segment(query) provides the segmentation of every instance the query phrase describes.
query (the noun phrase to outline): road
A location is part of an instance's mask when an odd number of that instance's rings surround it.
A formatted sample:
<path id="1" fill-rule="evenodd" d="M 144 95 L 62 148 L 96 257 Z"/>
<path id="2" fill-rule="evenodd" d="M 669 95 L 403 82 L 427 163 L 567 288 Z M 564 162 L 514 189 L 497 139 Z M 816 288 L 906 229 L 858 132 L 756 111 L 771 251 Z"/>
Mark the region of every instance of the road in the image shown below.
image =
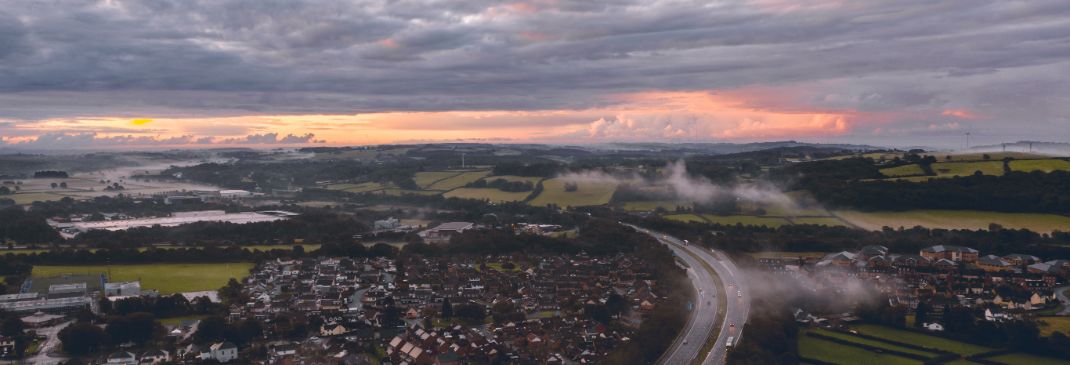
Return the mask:
<path id="1" fill-rule="evenodd" d="M 1067 296 L 1067 290 L 1070 290 L 1070 285 L 1053 289 L 1058 299 L 1062 302 L 1064 306 L 1063 310 L 1055 315 L 1062 316 L 1070 316 L 1070 297 Z"/>
<path id="2" fill-rule="evenodd" d="M 670 236 L 629 225 L 641 232 L 651 235 L 670 248 L 689 266 L 688 275 L 695 289 L 694 306 L 690 317 L 681 334 L 663 356 L 660 363 L 673 365 L 680 364 L 690 364 L 699 357 L 705 355 L 700 364 L 724 364 L 727 354 L 729 337 L 733 337 L 733 342 L 739 342 L 750 308 L 750 298 L 745 287 L 740 285 L 742 281 L 742 273 L 728 257 L 722 253 L 696 246 L 685 245 L 683 241 Z M 726 298 L 725 317 L 719 321 L 718 314 L 718 295 Z M 706 354 L 702 354 L 703 349 L 710 338 L 716 341 L 712 349 Z M 723 290 L 718 290 L 716 281 L 720 278 Z M 713 269 L 716 276 L 708 270 Z"/>
<path id="3" fill-rule="evenodd" d="M 39 348 L 39 353 L 18 363 L 39 364 L 37 365 L 58 364 L 68 359 L 64 357 L 52 357 L 53 354 L 59 353 L 61 343 L 58 338 L 58 331 L 73 323 L 69 321 L 53 326 L 37 329 L 37 333 L 48 338 Z"/>

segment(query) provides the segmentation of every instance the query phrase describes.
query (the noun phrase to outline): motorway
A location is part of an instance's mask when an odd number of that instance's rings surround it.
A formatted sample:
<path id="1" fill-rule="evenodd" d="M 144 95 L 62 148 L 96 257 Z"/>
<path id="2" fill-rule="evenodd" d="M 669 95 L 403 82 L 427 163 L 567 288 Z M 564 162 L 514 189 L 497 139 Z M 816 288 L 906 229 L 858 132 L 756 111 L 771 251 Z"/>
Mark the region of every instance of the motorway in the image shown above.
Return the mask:
<path id="1" fill-rule="evenodd" d="M 659 363 L 671 365 L 699 363 L 704 365 L 721 364 L 725 363 L 728 347 L 728 338 L 732 337 L 734 342 L 738 342 L 750 311 L 750 298 L 745 287 L 741 286 L 742 282 L 742 273 L 728 257 L 720 252 L 695 246 L 685 245 L 683 241 L 670 236 L 629 225 L 629 226 L 654 237 L 669 247 L 689 266 L 688 275 L 695 289 L 696 297 L 692 300 L 693 308 L 687 323 L 676 340 L 662 357 Z M 725 318 L 718 319 L 718 296 L 726 298 Z M 707 354 L 702 353 L 708 340 L 717 341 Z M 723 291 L 717 289 L 717 278 L 721 280 Z M 702 356 L 702 361 L 694 361 Z M 715 275 L 708 270 L 714 270 Z"/>

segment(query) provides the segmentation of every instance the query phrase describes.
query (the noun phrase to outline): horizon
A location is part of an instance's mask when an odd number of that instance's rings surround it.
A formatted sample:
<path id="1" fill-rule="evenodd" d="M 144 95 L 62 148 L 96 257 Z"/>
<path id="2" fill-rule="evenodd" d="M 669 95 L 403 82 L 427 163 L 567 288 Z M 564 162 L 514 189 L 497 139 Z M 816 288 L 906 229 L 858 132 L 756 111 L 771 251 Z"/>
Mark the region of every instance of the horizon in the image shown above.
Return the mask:
<path id="1" fill-rule="evenodd" d="M 918 3 L 822 1 L 803 5 L 774 0 L 666 3 L 636 0 L 623 3 L 599 3 L 546 0 L 444 4 L 417 1 L 340 3 L 306 0 L 245 6 L 238 2 L 195 3 L 104 0 L 74 5 L 15 1 L 0 12 L 0 150 L 53 150 L 329 146 L 470 142 L 593 145 L 611 143 L 743 143 L 793 140 L 810 143 L 958 149 L 1019 141 L 1070 141 L 1070 87 L 1057 76 L 1067 70 L 1070 6 L 1059 1 Z"/>

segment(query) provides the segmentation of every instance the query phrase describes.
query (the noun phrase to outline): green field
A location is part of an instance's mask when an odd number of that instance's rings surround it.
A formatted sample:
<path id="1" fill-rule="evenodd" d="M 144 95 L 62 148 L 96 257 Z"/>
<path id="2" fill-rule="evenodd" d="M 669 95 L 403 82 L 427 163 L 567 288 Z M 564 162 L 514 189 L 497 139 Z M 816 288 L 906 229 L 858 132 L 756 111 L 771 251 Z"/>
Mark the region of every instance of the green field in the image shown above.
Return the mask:
<path id="1" fill-rule="evenodd" d="M 677 207 L 689 208 L 693 207 L 691 203 L 670 201 L 628 201 L 621 204 L 623 210 L 636 212 L 649 211 L 653 211 L 660 207 L 670 212 L 676 211 Z"/>
<path id="2" fill-rule="evenodd" d="M 939 177 L 964 176 L 973 175 L 976 171 L 980 171 L 985 175 L 991 175 L 998 176 L 1004 174 L 1002 161 L 979 161 L 977 162 L 939 162 L 932 165 L 933 170 Z"/>
<path id="3" fill-rule="evenodd" d="M 1019 353 L 1013 353 L 992 357 L 986 359 L 1012 365 L 1066 365 L 1070 364 L 1070 361 Z"/>
<path id="4" fill-rule="evenodd" d="M 440 191 L 420 190 L 411 190 L 396 188 L 392 188 L 388 189 L 385 189 L 381 191 L 384 194 L 393 196 L 410 195 L 437 195 L 443 192 Z"/>
<path id="5" fill-rule="evenodd" d="M 890 177 L 910 176 L 921 175 L 925 174 L 921 167 L 915 164 L 910 165 L 906 165 L 888 168 L 880 169 L 879 172 L 884 175 Z"/>
<path id="6" fill-rule="evenodd" d="M 695 223 L 708 223 L 706 220 L 699 216 L 694 214 L 674 214 L 670 215 L 666 215 L 662 217 L 666 219 L 670 220 L 688 223 L 694 222 Z"/>
<path id="7" fill-rule="evenodd" d="M 456 176 L 461 174 L 461 172 L 453 171 L 431 171 L 427 172 L 416 172 L 413 179 L 420 188 L 427 189 L 433 184 L 441 180 Z"/>
<path id="8" fill-rule="evenodd" d="M 125 265 L 43 266 L 33 266 L 32 277 L 36 278 L 40 277 L 45 278 L 70 274 L 81 275 L 111 272 L 111 281 L 126 281 L 141 280 L 142 288 L 159 290 L 161 294 L 169 294 L 180 292 L 215 290 L 225 285 L 231 277 L 240 280 L 249 275 L 249 270 L 255 265 L 251 263 L 214 263 L 210 264 L 147 264 Z"/>
<path id="9" fill-rule="evenodd" d="M 860 364 L 910 365 L 917 365 L 922 363 L 919 361 L 888 354 L 875 353 L 861 348 L 845 345 L 804 335 L 800 331 L 798 347 L 800 356 L 832 363 L 847 365 Z"/>
<path id="10" fill-rule="evenodd" d="M 65 197 L 64 195 L 50 193 L 29 192 L 25 193 L 19 193 L 11 195 L 6 195 L 2 197 L 15 200 L 15 204 L 22 205 L 30 204 L 36 201 L 58 201 Z"/>
<path id="11" fill-rule="evenodd" d="M 1042 233 L 1049 233 L 1054 230 L 1070 231 L 1070 217 L 1052 214 L 1024 213 L 1010 213 L 962 210 L 912 210 L 901 212 L 874 212 L 840 211 L 834 212 L 838 217 L 851 224 L 869 230 L 879 230 L 886 226 L 895 228 L 921 226 L 931 228 L 960 229 L 988 229 L 990 223 L 995 223 L 1007 228 L 1023 228 Z"/>
<path id="12" fill-rule="evenodd" d="M 885 339 L 917 345 L 955 353 L 965 356 L 991 351 L 994 349 L 989 348 L 929 335 L 877 325 L 859 325 L 852 328 L 860 333 L 878 337 Z"/>
<path id="13" fill-rule="evenodd" d="M 542 182 L 543 190 L 537 197 L 528 203 L 534 206 L 545 206 L 550 204 L 554 204 L 561 208 L 570 207 L 591 206 L 604 205 L 609 203 L 616 188 L 616 184 L 608 182 L 588 181 L 577 181 L 578 190 L 570 192 L 565 190 L 565 180 L 558 178 L 545 180 Z"/>
<path id="14" fill-rule="evenodd" d="M 354 184 L 350 183 L 334 184 L 330 184 L 326 186 L 326 189 L 331 190 L 337 190 L 355 193 L 362 193 L 380 190 L 386 188 L 383 184 L 372 182 L 366 182 L 364 183 Z"/>
<path id="15" fill-rule="evenodd" d="M 499 175 L 497 176 L 487 176 L 482 180 L 489 182 L 500 179 L 510 182 L 518 182 L 516 181 L 525 182 L 529 182 L 533 184 L 536 184 L 544 179 L 541 177 L 529 177 L 525 176 L 505 175 Z"/>
<path id="16" fill-rule="evenodd" d="M 492 188 L 457 188 L 446 193 L 442 196 L 449 198 L 476 199 L 481 200 L 487 200 L 493 203 L 502 202 L 524 201 L 532 192 L 507 192 Z"/>
<path id="17" fill-rule="evenodd" d="M 725 225 L 735 225 L 740 224 L 744 225 L 765 226 L 772 228 L 774 228 L 790 224 L 788 221 L 782 218 L 774 217 L 749 216 L 745 215 L 734 215 L 722 216 L 705 214 L 701 216 L 711 223 Z"/>
<path id="18" fill-rule="evenodd" d="M 1012 170 L 1017 171 L 1029 172 L 1036 171 L 1050 172 L 1055 171 L 1065 171 L 1070 170 L 1070 161 L 1055 159 L 1046 159 L 1042 160 L 1017 160 L 1009 162 Z"/>
<path id="19" fill-rule="evenodd" d="M 1038 326 L 1042 336 L 1050 336 L 1053 332 L 1057 331 L 1061 332 L 1065 335 L 1070 333 L 1070 317 L 1060 316 L 1037 317 L 1038 321 L 1042 321 L 1046 324 Z"/>
<path id="20" fill-rule="evenodd" d="M 801 218 L 792 218 L 791 221 L 795 224 L 825 225 L 826 226 L 847 226 L 844 222 L 837 218 L 833 217 L 805 217 Z"/>
<path id="21" fill-rule="evenodd" d="M 427 188 L 431 190 L 449 190 L 462 187 L 468 184 L 479 180 L 490 174 L 490 170 L 484 170 L 480 171 L 475 171 L 463 172 L 458 175 L 438 181 L 432 184 Z"/>
<path id="22" fill-rule="evenodd" d="M 871 346 L 907 353 L 933 358 L 940 355 L 934 352 L 918 350 L 891 344 L 875 340 L 868 339 L 861 337 L 843 333 L 817 328 L 808 330 L 816 333 L 855 343 Z"/>

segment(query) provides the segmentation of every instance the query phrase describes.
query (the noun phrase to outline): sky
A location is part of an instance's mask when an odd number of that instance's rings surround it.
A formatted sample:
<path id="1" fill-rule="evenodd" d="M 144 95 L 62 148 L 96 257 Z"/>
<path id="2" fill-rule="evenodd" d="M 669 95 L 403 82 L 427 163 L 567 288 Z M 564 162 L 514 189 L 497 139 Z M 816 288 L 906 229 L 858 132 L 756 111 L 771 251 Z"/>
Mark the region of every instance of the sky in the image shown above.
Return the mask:
<path id="1" fill-rule="evenodd" d="M 1070 142 L 1070 3 L 1064 0 L 838 1 L 747 0 L 743 1 L 534 0 L 510 1 L 372 0 L 137 0 L 6 0 L 0 10 L 0 148 L 128 148 L 135 147 L 352 145 L 452 141 L 515 143 L 704 142 L 798 141 L 963 148 L 967 132 L 972 145 L 1029 140 Z"/>

